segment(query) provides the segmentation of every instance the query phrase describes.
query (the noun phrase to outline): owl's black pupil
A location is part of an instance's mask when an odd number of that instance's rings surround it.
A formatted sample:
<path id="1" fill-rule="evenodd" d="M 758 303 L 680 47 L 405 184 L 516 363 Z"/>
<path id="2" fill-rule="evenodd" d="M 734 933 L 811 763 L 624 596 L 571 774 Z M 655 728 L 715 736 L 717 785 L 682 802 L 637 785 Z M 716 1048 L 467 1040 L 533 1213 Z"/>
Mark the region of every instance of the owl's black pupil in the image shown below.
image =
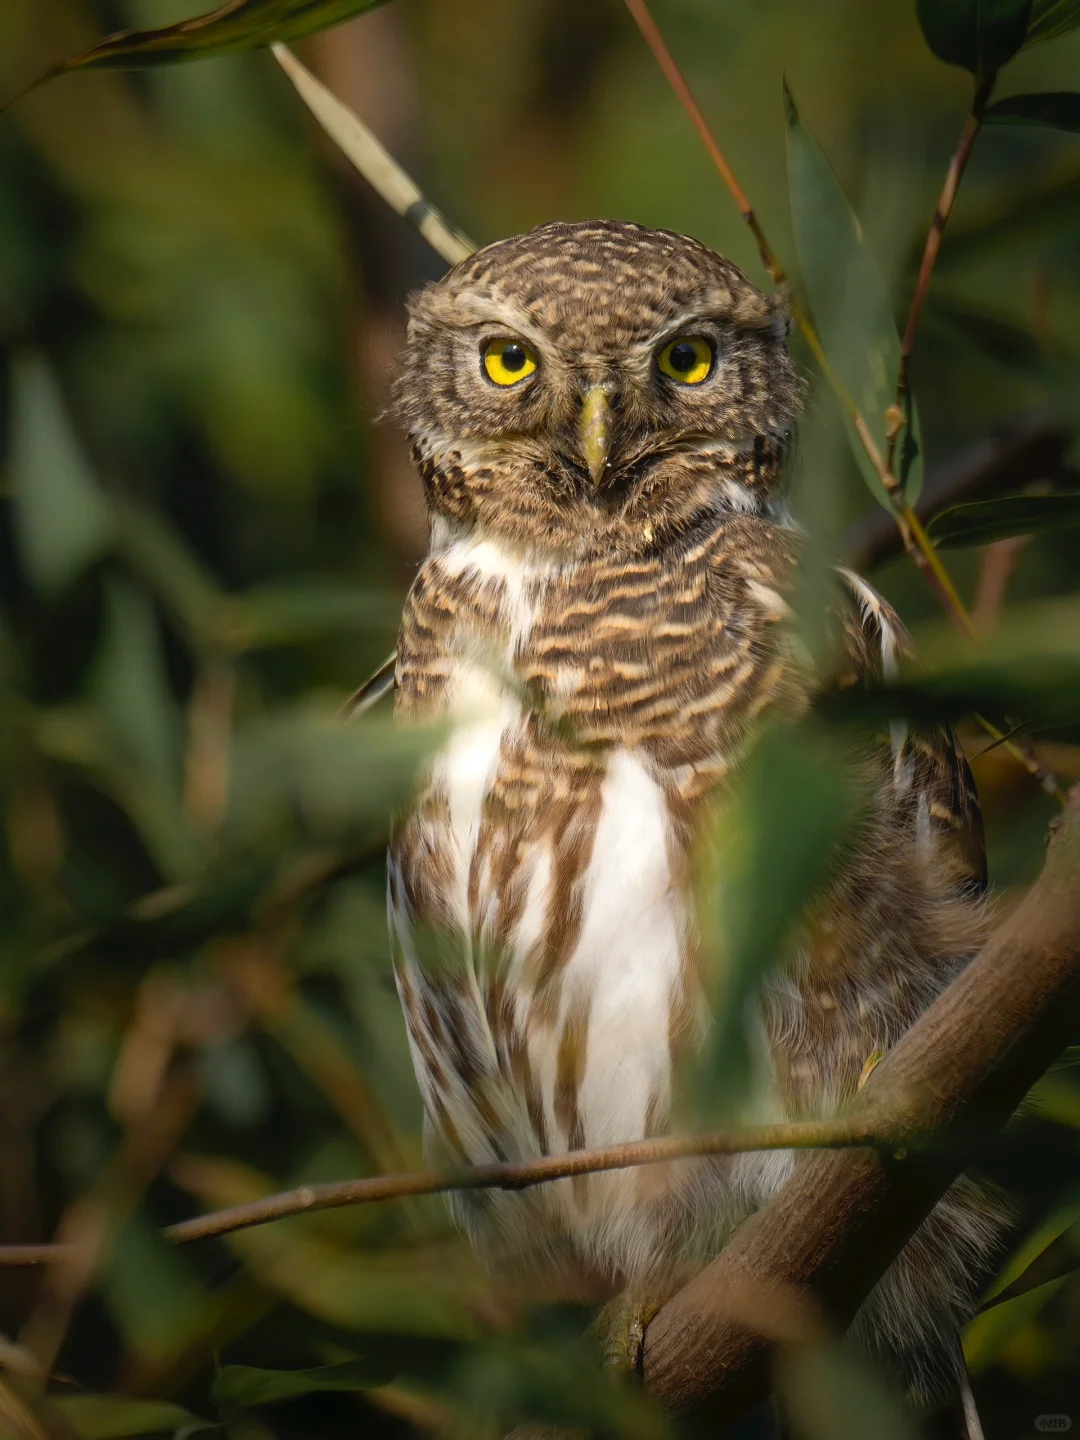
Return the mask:
<path id="1" fill-rule="evenodd" d="M 686 341 L 673 346 L 669 355 L 669 362 L 672 369 L 679 373 L 684 374 L 690 372 L 698 362 L 698 357 L 695 347 Z"/>
<path id="2" fill-rule="evenodd" d="M 522 346 L 515 344 L 509 344 L 503 350 L 501 356 L 501 362 L 504 369 L 512 373 L 520 370 L 526 365 L 526 355 Z"/>

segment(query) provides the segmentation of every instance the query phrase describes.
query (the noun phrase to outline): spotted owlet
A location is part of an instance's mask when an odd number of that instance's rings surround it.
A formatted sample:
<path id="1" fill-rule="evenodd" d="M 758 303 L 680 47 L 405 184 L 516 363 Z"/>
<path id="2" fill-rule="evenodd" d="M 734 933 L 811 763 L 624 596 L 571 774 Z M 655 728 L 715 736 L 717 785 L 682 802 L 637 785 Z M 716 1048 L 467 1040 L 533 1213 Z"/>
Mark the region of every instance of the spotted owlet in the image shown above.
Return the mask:
<path id="1" fill-rule="evenodd" d="M 690 882 L 694 845 L 765 715 L 797 712 L 811 685 L 790 641 L 787 600 L 799 543 L 780 488 L 799 398 L 782 307 L 706 246 L 674 233 L 603 221 L 547 225 L 480 250 L 414 298 L 395 408 L 408 429 L 430 512 L 430 549 L 405 603 L 396 673 L 400 717 L 450 721 L 451 732 L 392 842 L 388 896 L 398 985 L 434 1152 L 457 1164 L 515 1160 L 658 1135 L 669 1125 L 680 1069 L 707 1035 L 709 1020 Z M 826 1113 L 854 1093 L 868 1058 L 888 1048 L 979 945 L 984 929 L 982 828 L 968 770 L 949 732 L 897 740 L 873 758 L 870 812 L 814 920 L 774 970 L 751 1022 L 766 1039 L 759 1109 L 779 1119 Z M 701 1237 L 720 1234 L 770 1197 L 790 1173 L 791 1157 L 751 1155 L 558 1181 L 528 1192 L 472 1194 L 457 1201 L 457 1215 L 480 1250 L 499 1265 L 530 1261 L 593 1297 L 631 1288 L 670 1288 Z M 894 1366 L 922 1401 L 936 1401 L 958 1381 L 958 1332 L 997 1224 L 992 1202 L 964 1181 L 943 1200 L 864 1305 L 853 1329 L 858 1342 Z M 887 672 L 905 643 L 897 618 L 869 585 L 849 574 L 839 581 L 840 684 Z"/>

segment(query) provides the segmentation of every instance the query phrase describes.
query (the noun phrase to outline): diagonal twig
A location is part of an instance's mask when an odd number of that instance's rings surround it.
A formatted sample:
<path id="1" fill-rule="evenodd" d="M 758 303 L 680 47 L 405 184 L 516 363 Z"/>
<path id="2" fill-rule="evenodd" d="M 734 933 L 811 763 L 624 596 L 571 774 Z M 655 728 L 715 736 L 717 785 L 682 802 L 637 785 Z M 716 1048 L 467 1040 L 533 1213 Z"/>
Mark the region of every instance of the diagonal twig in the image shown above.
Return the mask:
<path id="1" fill-rule="evenodd" d="M 477 247 L 448 222 L 354 112 L 341 102 L 300 62 L 285 44 L 276 44 L 271 47 L 273 55 L 319 123 L 357 170 L 395 212 L 410 222 L 439 255 L 452 265 L 466 258 Z"/>
<path id="2" fill-rule="evenodd" d="M 863 1123 L 840 1118 L 825 1121 L 767 1125 L 637 1141 L 591 1150 L 580 1150 L 523 1162 L 508 1162 L 450 1170 L 424 1171 L 304 1186 L 170 1225 L 162 1233 L 176 1244 L 211 1238 L 293 1216 L 342 1207 L 456 1191 L 492 1189 L 521 1190 L 557 1179 L 700 1157 L 768 1150 L 895 1145 L 897 1137 L 873 1132 Z M 0 1246 L 0 1266 L 50 1264 L 65 1258 L 68 1248 L 62 1245 Z"/>

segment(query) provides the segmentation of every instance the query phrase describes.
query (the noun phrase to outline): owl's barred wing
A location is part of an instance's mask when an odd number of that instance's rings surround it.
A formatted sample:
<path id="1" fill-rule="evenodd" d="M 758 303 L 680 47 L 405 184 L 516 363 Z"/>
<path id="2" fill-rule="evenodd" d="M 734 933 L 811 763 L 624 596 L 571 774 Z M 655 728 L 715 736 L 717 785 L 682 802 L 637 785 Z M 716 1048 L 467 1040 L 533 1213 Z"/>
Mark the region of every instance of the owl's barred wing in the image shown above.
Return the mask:
<path id="1" fill-rule="evenodd" d="M 981 894 L 987 887 L 986 852 L 980 805 L 968 762 L 951 727 L 943 724 L 914 727 L 895 721 L 890 731 L 894 757 L 893 774 L 898 800 L 911 810 L 919 843 L 929 846 L 937 862 L 943 864 L 959 889 Z M 840 573 L 855 604 L 846 605 L 842 614 L 844 649 L 838 682 L 842 687 L 868 680 L 880 682 L 896 676 L 901 662 L 913 658 L 913 645 L 899 618 L 886 601 L 856 573 L 841 569 Z"/>

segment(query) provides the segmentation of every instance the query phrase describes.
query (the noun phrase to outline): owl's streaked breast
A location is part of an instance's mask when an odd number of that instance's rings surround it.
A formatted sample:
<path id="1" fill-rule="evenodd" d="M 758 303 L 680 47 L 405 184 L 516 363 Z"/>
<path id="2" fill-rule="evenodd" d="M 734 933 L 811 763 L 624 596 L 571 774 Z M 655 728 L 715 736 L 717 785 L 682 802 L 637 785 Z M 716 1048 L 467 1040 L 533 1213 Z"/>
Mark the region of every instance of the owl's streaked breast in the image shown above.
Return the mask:
<path id="1" fill-rule="evenodd" d="M 439 1138 L 455 1159 L 476 1163 L 609 1144 L 661 1133 L 668 1120 L 678 1053 L 701 1033 L 705 1020 L 688 886 L 692 811 L 722 775 L 747 722 L 775 690 L 764 637 L 781 611 L 762 565 L 724 580 L 742 600 L 740 619 L 714 590 L 724 527 L 713 523 L 674 554 L 630 559 L 523 557 L 493 542 L 442 532 L 409 597 L 399 654 L 400 709 L 407 715 L 439 715 L 454 723 L 453 736 L 432 764 L 420 801 L 396 838 L 391 859 L 390 896 L 400 987 L 426 1107 Z M 543 1203 L 558 1208 L 563 1228 L 602 1225 L 620 1268 L 639 1269 L 654 1243 L 655 1216 L 638 1202 L 658 1176 L 630 1173 L 544 1187 Z"/>

